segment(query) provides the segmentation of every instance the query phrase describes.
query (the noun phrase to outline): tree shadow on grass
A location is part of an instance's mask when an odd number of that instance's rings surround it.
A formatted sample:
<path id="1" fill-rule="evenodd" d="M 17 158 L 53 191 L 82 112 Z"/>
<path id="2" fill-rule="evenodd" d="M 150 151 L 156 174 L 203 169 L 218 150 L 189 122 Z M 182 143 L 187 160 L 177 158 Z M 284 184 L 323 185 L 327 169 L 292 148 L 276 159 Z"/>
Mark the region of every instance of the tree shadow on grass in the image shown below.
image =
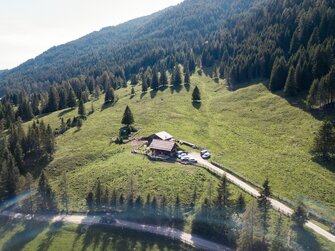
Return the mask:
<path id="1" fill-rule="evenodd" d="M 151 89 L 150 94 L 151 99 L 154 99 L 155 98 L 157 94 L 157 90 L 152 90 Z"/>
<path id="2" fill-rule="evenodd" d="M 190 84 L 186 84 L 184 85 L 187 92 L 189 92 L 191 87 L 191 85 Z"/>
<path id="3" fill-rule="evenodd" d="M 104 103 L 101 108 L 101 112 L 104 111 L 104 110 L 114 106 L 115 105 L 115 101 L 114 103 Z"/>
<path id="4" fill-rule="evenodd" d="M 76 108 L 70 108 L 66 109 L 62 111 L 58 114 L 58 117 L 61 117 L 74 110 Z"/>
<path id="5" fill-rule="evenodd" d="M 168 86 L 166 85 L 164 86 L 160 86 L 159 90 L 162 92 L 164 92 L 167 88 L 168 90 Z"/>
<path id="6" fill-rule="evenodd" d="M 201 102 L 193 101 L 192 104 L 193 107 L 198 110 L 201 108 L 202 104 Z"/>
<path id="7" fill-rule="evenodd" d="M 146 92 L 142 92 L 140 96 L 140 99 L 144 99 L 142 98 L 148 93 Z"/>
<path id="8" fill-rule="evenodd" d="M 329 159 L 330 160 L 326 160 L 319 156 L 316 156 L 312 158 L 312 161 L 320 165 L 330 171 L 334 173 L 335 173 L 335 159 L 334 157 Z"/>
<path id="9" fill-rule="evenodd" d="M 171 95 L 172 94 L 174 94 L 174 92 L 179 93 L 180 93 L 181 89 L 182 91 L 183 86 L 181 85 L 177 86 L 170 86 Z"/>
<path id="10" fill-rule="evenodd" d="M 296 241 L 298 245 L 302 247 L 302 250 L 318 251 L 321 250 L 320 244 L 319 243 L 315 236 L 313 232 L 308 231 L 304 228 L 299 227 L 295 227 L 294 230 L 296 233 L 297 238 Z"/>
<path id="11" fill-rule="evenodd" d="M 55 222 L 49 226 L 49 230 L 48 230 L 46 238 L 39 244 L 37 251 L 44 251 L 48 250 L 52 243 L 54 238 L 56 237 L 59 230 L 63 227 L 64 223 L 62 222 Z"/>
<path id="12" fill-rule="evenodd" d="M 25 245 L 37 237 L 44 229 L 48 227 L 48 223 L 44 222 L 29 221 L 27 222 L 26 222 L 23 230 L 18 232 L 10 239 L 3 245 L 2 250 L 5 251 L 21 250 Z"/>

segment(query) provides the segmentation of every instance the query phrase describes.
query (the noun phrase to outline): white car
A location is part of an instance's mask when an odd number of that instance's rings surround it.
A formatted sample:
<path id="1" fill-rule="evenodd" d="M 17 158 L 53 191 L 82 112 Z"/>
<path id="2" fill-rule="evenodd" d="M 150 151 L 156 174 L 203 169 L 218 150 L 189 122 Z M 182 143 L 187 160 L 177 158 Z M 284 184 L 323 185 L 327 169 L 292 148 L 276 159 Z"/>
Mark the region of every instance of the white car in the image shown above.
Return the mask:
<path id="1" fill-rule="evenodd" d="M 179 154 L 178 153 L 178 158 L 181 159 L 183 157 L 187 156 L 187 153 L 183 152 Z"/>
<path id="2" fill-rule="evenodd" d="M 195 164 L 199 162 L 194 158 L 191 158 L 188 160 L 190 163 L 194 163 Z"/>
<path id="3" fill-rule="evenodd" d="M 190 159 L 190 157 L 188 156 L 183 156 L 182 158 L 181 156 L 181 161 L 189 161 Z"/>
<path id="4" fill-rule="evenodd" d="M 211 156 L 211 154 L 206 150 L 204 150 L 200 152 L 202 158 L 205 159 L 209 159 Z"/>

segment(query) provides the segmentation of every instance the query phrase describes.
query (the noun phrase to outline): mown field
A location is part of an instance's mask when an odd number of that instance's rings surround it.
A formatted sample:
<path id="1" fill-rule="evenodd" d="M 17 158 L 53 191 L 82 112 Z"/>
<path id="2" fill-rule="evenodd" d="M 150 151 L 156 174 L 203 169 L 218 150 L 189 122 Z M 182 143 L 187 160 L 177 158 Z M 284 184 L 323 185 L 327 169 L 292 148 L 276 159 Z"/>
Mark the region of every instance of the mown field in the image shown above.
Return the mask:
<path id="1" fill-rule="evenodd" d="M 270 93 L 263 84 L 252 85 L 233 92 L 228 92 L 223 83 L 217 84 L 209 78 L 193 75 L 191 88 L 182 87 L 179 91 L 169 88 L 155 92 L 149 92 L 144 95 L 140 93 L 140 86 L 136 87 L 136 97 L 130 98 L 130 87 L 116 92 L 120 100 L 112 107 L 102 107 L 103 97 L 94 103 L 95 112 L 88 117 L 81 130 L 71 129 L 57 139 L 57 153 L 48 168 L 50 175 L 55 177 L 65 170 L 69 171 L 69 177 L 74 195 L 85 193 L 99 176 L 109 185 L 121 191 L 126 189 L 128 177 L 132 174 L 137 181 L 139 192 L 145 194 L 149 192 L 156 193 L 161 192 L 172 198 L 178 191 L 185 202 L 195 186 L 202 190 L 199 198 L 206 196 L 208 184 L 212 178 L 204 171 L 188 167 L 158 163 L 152 163 L 141 157 L 130 154 L 131 145 L 118 146 L 109 144 L 112 137 L 118 135 L 122 115 L 126 105 L 130 106 L 136 121 L 136 127 L 141 129 L 139 136 L 146 136 L 159 131 L 165 130 L 177 138 L 192 142 L 198 145 L 207 147 L 214 154 L 213 159 L 240 174 L 261 184 L 268 176 L 273 192 L 292 202 L 303 200 L 307 205 L 328 217 L 334 219 L 335 211 L 335 175 L 333 171 L 313 161 L 309 152 L 313 142 L 314 135 L 321 122 L 308 113 L 284 99 L 279 95 Z M 42 117 L 55 128 L 60 125 L 60 117 L 69 118 L 76 115 L 77 110 L 66 110 Z M 191 101 L 191 93 L 194 85 L 198 85 L 202 93 L 202 107 L 195 107 Z M 86 107 L 90 110 L 91 104 L 87 102 Z"/>
<path id="2" fill-rule="evenodd" d="M 31 221 L 29 222 L 17 222 L 2 218 L 0 218 L 1 225 L 0 230 L 0 250 L 6 251 L 9 250 L 40 251 L 49 250 L 49 251 L 70 250 L 74 251 L 108 250 L 142 250 L 146 251 L 167 250 L 192 250 L 191 248 L 179 242 L 149 234 L 142 233 L 123 229 L 118 229 L 101 226 L 94 226 L 87 228 L 83 226 L 65 223 L 57 223 L 51 224 Z"/>

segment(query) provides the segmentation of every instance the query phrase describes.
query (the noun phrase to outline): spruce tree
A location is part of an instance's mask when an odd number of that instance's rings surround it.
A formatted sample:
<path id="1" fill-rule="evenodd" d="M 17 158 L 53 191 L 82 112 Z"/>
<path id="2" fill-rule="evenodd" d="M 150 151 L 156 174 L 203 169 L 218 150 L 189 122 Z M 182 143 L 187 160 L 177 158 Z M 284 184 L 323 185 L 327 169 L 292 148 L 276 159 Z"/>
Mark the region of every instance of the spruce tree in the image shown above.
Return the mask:
<path id="1" fill-rule="evenodd" d="M 103 193 L 100 179 L 98 177 L 97 181 L 95 195 L 95 201 L 96 209 L 101 209 L 102 197 Z"/>
<path id="2" fill-rule="evenodd" d="M 301 202 L 299 202 L 299 203 L 291 217 L 292 220 L 297 227 L 301 227 L 306 223 L 308 219 L 304 204 Z"/>
<path id="3" fill-rule="evenodd" d="M 67 98 L 67 106 L 73 108 L 77 106 L 77 98 L 72 88 L 71 88 L 69 92 L 69 94 Z"/>
<path id="4" fill-rule="evenodd" d="M 201 94 L 199 88 L 196 86 L 193 91 L 192 96 L 192 101 L 195 102 L 201 102 Z"/>
<path id="5" fill-rule="evenodd" d="M 151 89 L 156 90 L 159 88 L 159 81 L 158 74 L 156 70 L 153 70 L 152 73 L 151 88 Z"/>
<path id="6" fill-rule="evenodd" d="M 51 86 L 50 89 L 48 98 L 47 111 L 48 112 L 53 112 L 58 110 L 59 100 L 59 95 L 57 89 L 53 86 Z"/>
<path id="7" fill-rule="evenodd" d="M 147 92 L 148 88 L 147 82 L 145 81 L 143 81 L 142 84 L 142 93 L 143 93 Z"/>
<path id="8" fill-rule="evenodd" d="M 168 78 L 165 70 L 162 70 L 160 74 L 160 83 L 162 87 L 163 85 L 163 87 L 168 85 Z"/>
<path id="9" fill-rule="evenodd" d="M 125 125 L 129 127 L 131 125 L 135 122 L 134 119 L 133 115 L 129 107 L 130 106 L 127 106 L 124 112 L 123 117 L 121 123 L 121 124 Z"/>
<path id="10" fill-rule="evenodd" d="M 17 114 L 23 119 L 21 120 L 27 121 L 31 120 L 34 116 L 32 108 L 30 102 L 26 99 L 24 99 L 20 105 L 19 105 Z"/>
<path id="11" fill-rule="evenodd" d="M 80 117 L 85 118 L 86 116 L 86 112 L 84 103 L 82 99 L 79 100 L 78 114 Z"/>
<path id="12" fill-rule="evenodd" d="M 277 58 L 279 57 L 277 57 L 273 65 L 273 66 L 270 79 L 269 88 L 272 91 L 276 91 L 280 90 L 284 88 L 287 77 L 288 71 L 287 73 L 287 68 L 285 60 L 283 57 Z"/>
<path id="13" fill-rule="evenodd" d="M 111 104 L 115 103 L 116 99 L 115 94 L 113 87 L 109 86 L 106 91 L 105 96 L 105 103 L 108 104 L 106 103 L 111 103 Z"/>
<path id="14" fill-rule="evenodd" d="M 252 251 L 256 240 L 259 235 L 259 229 L 260 215 L 256 203 L 252 202 L 247 205 L 247 207 L 245 212 L 243 215 L 242 222 L 242 226 L 237 243 L 237 251 Z"/>
<path id="15" fill-rule="evenodd" d="M 39 207 L 37 207 L 43 211 L 52 211 L 56 209 L 56 206 L 55 197 L 50 185 L 49 184 L 47 177 L 44 170 L 43 170 L 40 176 L 38 183 L 38 187 L 39 203 L 38 201 Z"/>
<path id="16" fill-rule="evenodd" d="M 270 200 L 269 202 L 268 198 L 271 194 L 270 188 L 269 185 L 269 181 L 267 178 L 263 184 L 263 188 L 258 199 L 258 205 L 260 212 L 260 220 L 262 231 L 262 237 L 263 245 L 267 244 L 266 243 L 266 235 L 268 234 L 269 222 L 269 211 L 271 207 Z"/>
<path id="17" fill-rule="evenodd" d="M 295 70 L 293 66 L 291 66 L 289 71 L 285 85 L 284 90 L 285 95 L 290 97 L 292 96 L 296 96 L 297 94 L 297 86 L 295 76 Z"/>
<path id="18" fill-rule="evenodd" d="M 287 249 L 286 245 L 284 243 L 283 238 L 284 240 L 283 227 L 283 222 L 282 215 L 280 215 L 275 225 L 275 229 L 274 236 L 273 241 L 272 239 L 270 250 L 273 251 L 286 251 Z"/>
<path id="19" fill-rule="evenodd" d="M 335 133 L 333 125 L 331 121 L 329 120 L 325 120 L 319 129 L 315 137 L 314 141 L 314 145 L 312 151 L 312 153 L 316 156 L 320 156 L 325 160 L 329 160 L 330 156 L 335 153 Z"/>
<path id="20" fill-rule="evenodd" d="M 242 194 L 240 194 L 237 200 L 236 205 L 236 209 L 239 214 L 244 213 L 246 205 L 244 197 Z"/>
<path id="21" fill-rule="evenodd" d="M 65 171 L 62 176 L 61 182 L 60 182 L 59 186 L 60 196 L 60 200 L 62 203 L 64 208 L 65 208 L 67 214 L 69 212 L 69 208 L 68 206 L 69 202 L 68 187 L 67 176 Z"/>
<path id="22" fill-rule="evenodd" d="M 180 67 L 178 64 L 177 66 L 175 66 L 171 79 L 172 85 L 175 87 L 179 87 L 182 83 L 182 76 L 181 72 Z"/>
<path id="23" fill-rule="evenodd" d="M 188 68 L 185 72 L 184 83 L 186 84 L 190 84 L 190 76 Z"/>

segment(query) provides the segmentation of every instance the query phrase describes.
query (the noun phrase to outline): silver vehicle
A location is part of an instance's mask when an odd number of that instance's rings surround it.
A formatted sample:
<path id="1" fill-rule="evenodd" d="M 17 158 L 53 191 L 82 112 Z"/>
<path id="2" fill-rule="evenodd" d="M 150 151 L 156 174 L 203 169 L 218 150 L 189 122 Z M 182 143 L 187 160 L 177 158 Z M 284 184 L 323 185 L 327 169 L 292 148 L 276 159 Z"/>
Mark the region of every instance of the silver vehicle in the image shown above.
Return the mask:
<path id="1" fill-rule="evenodd" d="M 201 157 L 204 159 L 208 159 L 212 156 L 211 155 L 208 151 L 209 150 L 204 150 L 200 152 Z"/>

